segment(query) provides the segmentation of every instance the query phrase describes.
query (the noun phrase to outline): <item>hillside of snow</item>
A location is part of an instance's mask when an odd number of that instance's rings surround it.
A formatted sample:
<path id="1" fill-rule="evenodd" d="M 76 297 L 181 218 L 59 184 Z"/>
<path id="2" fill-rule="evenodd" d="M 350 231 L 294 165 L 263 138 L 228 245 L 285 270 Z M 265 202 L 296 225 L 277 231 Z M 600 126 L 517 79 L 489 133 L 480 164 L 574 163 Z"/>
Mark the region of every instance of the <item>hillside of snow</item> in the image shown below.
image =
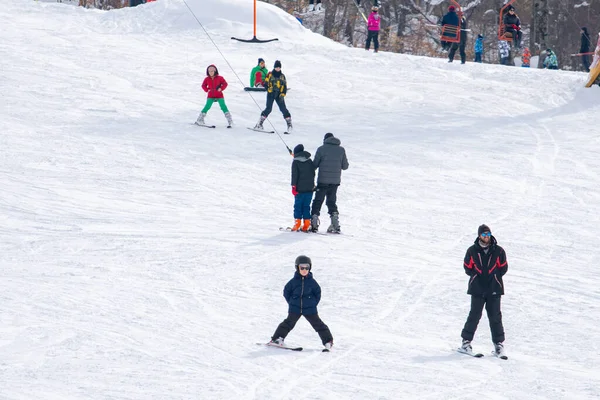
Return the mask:
<path id="1" fill-rule="evenodd" d="M 58 3 L 3 0 L 0 9 L 4 37 L 0 43 L 0 269 L 0 399 L 291 399 L 503 399 L 544 400 L 600 398 L 600 280 L 594 261 L 600 221 L 600 88 L 583 89 L 587 74 L 457 62 L 345 47 L 304 29 L 291 14 L 259 1 L 257 38 L 280 40 L 263 44 L 245 44 L 230 38 L 252 38 L 252 2 L 241 0 L 163 0 L 132 8 L 104 12 Z M 301 142 L 313 155 L 327 131 L 341 139 L 350 163 L 337 193 L 343 236 L 279 232 L 293 223 L 289 149 Z M 487 316 L 482 317 L 473 347 L 487 356 L 480 360 L 455 353 L 470 306 L 462 260 L 482 223 L 487 223 L 507 255 L 506 295 L 502 299 L 508 361 L 489 356 L 492 348 Z M 322 354 L 319 337 L 303 319 L 285 341 L 306 348 L 301 353 L 256 346 L 268 340 L 288 311 L 281 290 L 294 273 L 294 259 L 302 253 L 312 257 L 314 275 L 323 290 L 319 314 L 334 334 L 334 351 Z M 259 56 L 265 59 L 269 70 L 280 59 L 291 89 L 286 98 L 295 132 L 283 136 L 284 121 L 276 106 L 265 126 L 278 134 L 251 131 L 265 105 L 265 94 L 243 92 Z M 223 94 L 236 125 L 225 130 L 225 118 L 216 103 L 206 117 L 216 130 L 192 126 L 207 97 L 200 86 L 211 63 L 230 84 Z M 323 204 L 320 222 L 325 229 L 330 221 Z"/>

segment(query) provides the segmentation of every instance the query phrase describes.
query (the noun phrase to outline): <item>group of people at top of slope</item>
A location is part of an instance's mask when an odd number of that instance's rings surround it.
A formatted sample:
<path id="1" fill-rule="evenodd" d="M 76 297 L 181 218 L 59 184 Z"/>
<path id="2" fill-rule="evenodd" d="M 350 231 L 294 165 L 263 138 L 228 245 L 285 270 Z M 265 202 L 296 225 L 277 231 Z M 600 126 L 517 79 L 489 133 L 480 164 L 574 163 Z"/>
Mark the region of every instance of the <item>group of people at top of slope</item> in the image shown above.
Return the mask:
<path id="1" fill-rule="evenodd" d="M 498 40 L 498 47 L 500 58 L 500 63 L 504 65 L 510 65 L 511 48 L 507 40 L 513 40 L 514 48 L 518 51 L 522 50 L 521 58 L 522 62 L 522 67 L 530 67 L 531 52 L 528 47 L 522 47 L 522 35 L 520 19 L 516 13 L 515 7 L 511 5 L 507 8 L 507 12 L 503 17 L 504 32 L 506 36 L 506 40 Z M 449 6 L 448 13 L 444 15 L 440 22 L 440 25 L 447 25 L 460 26 L 461 30 L 460 39 L 459 43 L 454 43 L 443 41 L 441 43 L 443 50 L 449 51 L 449 62 L 453 61 L 457 49 L 460 49 L 461 62 L 463 65 L 466 61 L 466 55 L 465 50 L 468 32 L 467 22 L 464 16 L 459 17 L 454 6 Z M 582 65 L 585 71 L 589 73 L 590 61 L 590 53 L 591 41 L 587 27 L 581 27 L 581 42 L 579 51 Z M 551 48 L 547 48 L 545 52 L 546 56 L 543 63 L 544 68 L 551 69 L 558 69 L 558 59 L 555 52 Z M 475 62 L 482 62 L 484 48 L 483 35 L 479 34 L 474 44 Z M 448 36 L 452 36 L 451 32 Z"/>

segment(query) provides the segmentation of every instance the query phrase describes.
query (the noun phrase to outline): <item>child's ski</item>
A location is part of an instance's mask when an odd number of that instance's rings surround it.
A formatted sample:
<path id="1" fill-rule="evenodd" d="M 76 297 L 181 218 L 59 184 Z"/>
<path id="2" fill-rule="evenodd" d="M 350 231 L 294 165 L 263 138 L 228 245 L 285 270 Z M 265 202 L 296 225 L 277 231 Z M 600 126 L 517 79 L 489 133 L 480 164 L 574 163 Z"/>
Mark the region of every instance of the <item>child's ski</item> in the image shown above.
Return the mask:
<path id="1" fill-rule="evenodd" d="M 216 128 L 216 126 L 214 125 L 200 124 L 196 122 L 195 122 L 191 125 L 194 125 L 207 128 Z"/>
<path id="2" fill-rule="evenodd" d="M 262 345 L 270 347 L 278 348 L 287 350 L 296 351 L 301 351 L 304 349 L 301 347 L 293 347 L 285 345 L 280 345 L 273 343 L 269 342 L 267 343 L 255 343 L 258 345 Z"/>
<path id="3" fill-rule="evenodd" d="M 465 351 L 464 349 L 460 348 L 458 348 L 457 351 L 458 352 L 462 354 L 468 355 L 473 357 L 478 358 L 484 357 L 485 356 L 481 353 L 476 353 Z"/>
<path id="4" fill-rule="evenodd" d="M 496 356 L 496 357 L 501 359 L 504 360 L 508 360 L 508 357 L 505 355 L 499 355 L 496 351 L 492 351 L 492 355 Z"/>
<path id="5" fill-rule="evenodd" d="M 267 133 L 272 134 L 276 132 L 273 131 L 267 131 L 263 129 L 258 129 L 247 127 L 247 129 L 258 132 Z"/>
<path id="6" fill-rule="evenodd" d="M 308 231 L 303 231 L 300 229 L 297 231 L 292 231 L 292 228 L 290 227 L 280 227 L 279 230 L 285 232 L 289 232 L 296 233 L 300 232 L 301 233 L 312 233 L 322 235 L 327 235 L 327 233 L 319 232 L 315 232 L 310 230 Z"/>

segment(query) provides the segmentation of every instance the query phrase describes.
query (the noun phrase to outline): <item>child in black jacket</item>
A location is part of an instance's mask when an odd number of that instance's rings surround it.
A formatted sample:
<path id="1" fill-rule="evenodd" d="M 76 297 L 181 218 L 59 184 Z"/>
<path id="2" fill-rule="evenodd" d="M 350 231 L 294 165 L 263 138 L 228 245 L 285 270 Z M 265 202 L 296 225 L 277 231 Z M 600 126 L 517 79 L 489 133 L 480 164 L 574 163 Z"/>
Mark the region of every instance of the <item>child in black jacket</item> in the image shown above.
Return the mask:
<path id="1" fill-rule="evenodd" d="M 318 314 L 317 307 L 321 297 L 321 288 L 310 272 L 312 267 L 312 263 L 310 258 L 304 255 L 299 255 L 295 261 L 295 267 L 296 271 L 293 278 L 287 283 L 284 289 L 283 294 L 289 306 L 287 318 L 278 326 L 269 345 L 284 346 L 284 339 L 295 326 L 300 317 L 304 316 L 319 335 L 326 350 L 330 350 L 333 344 L 333 338 L 328 327 L 320 318 Z"/>
<path id="2" fill-rule="evenodd" d="M 315 168 L 311 159 L 311 154 L 304 150 L 304 145 L 300 144 L 294 148 L 293 154 L 294 158 L 291 169 L 291 179 L 292 193 L 295 197 L 294 206 L 294 216 L 295 222 L 291 231 L 299 231 L 303 219 L 305 220 L 301 230 L 307 233 L 311 225 L 311 216 L 310 207 L 314 190 Z"/>

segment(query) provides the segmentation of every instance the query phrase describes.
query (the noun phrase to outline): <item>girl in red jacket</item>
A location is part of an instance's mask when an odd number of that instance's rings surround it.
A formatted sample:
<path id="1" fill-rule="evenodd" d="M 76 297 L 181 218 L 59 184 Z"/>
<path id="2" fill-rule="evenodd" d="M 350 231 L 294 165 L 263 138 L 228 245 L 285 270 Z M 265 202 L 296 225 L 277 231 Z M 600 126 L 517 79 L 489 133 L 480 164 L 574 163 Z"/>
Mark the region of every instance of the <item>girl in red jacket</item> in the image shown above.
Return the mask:
<path id="1" fill-rule="evenodd" d="M 207 67 L 206 74 L 207 76 L 204 80 L 202 86 L 203 90 L 208 93 L 207 101 L 198 118 L 196 124 L 201 125 L 205 125 L 204 119 L 208 111 L 212 106 L 215 101 L 217 101 L 227 120 L 229 129 L 233 123 L 231 115 L 225 103 L 224 97 L 222 92 L 226 89 L 228 85 L 225 79 L 221 76 L 219 74 L 216 66 L 211 64 Z"/>

